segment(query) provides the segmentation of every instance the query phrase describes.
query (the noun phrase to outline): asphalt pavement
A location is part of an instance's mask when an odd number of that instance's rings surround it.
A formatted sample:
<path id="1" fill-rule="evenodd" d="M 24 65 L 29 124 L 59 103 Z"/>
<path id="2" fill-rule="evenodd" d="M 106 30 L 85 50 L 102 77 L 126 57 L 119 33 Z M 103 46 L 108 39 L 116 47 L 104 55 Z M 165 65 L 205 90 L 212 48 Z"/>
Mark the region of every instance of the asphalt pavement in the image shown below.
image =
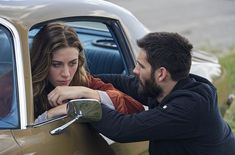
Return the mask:
<path id="1" fill-rule="evenodd" d="M 195 48 L 198 49 L 208 48 L 215 49 L 219 49 L 219 51 L 226 51 L 227 48 L 235 47 L 235 0 L 106 0 L 119 5 L 127 9 L 133 13 L 142 23 L 152 31 L 164 31 L 177 32 L 183 35 L 189 39 L 193 43 Z"/>

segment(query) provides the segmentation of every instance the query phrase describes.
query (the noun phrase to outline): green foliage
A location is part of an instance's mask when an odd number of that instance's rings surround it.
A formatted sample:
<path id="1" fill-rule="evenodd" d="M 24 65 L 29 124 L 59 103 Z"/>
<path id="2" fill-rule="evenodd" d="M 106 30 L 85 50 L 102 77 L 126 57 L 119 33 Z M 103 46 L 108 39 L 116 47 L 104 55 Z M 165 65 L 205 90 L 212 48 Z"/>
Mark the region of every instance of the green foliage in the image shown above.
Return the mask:
<path id="1" fill-rule="evenodd" d="M 229 51 L 229 54 L 227 54 L 221 57 L 220 60 L 220 64 L 221 64 L 223 69 L 226 73 L 228 75 L 226 79 L 227 79 L 227 83 L 229 83 L 227 90 L 228 90 L 233 94 L 235 94 L 235 66 L 234 68 L 235 60 L 235 50 L 234 48 Z M 233 103 L 225 110 L 224 111 L 224 120 L 228 122 L 228 123 L 232 129 L 232 130 L 235 135 L 235 101 L 233 101 Z M 222 108 L 221 110 L 223 110 Z"/>
<path id="2" fill-rule="evenodd" d="M 232 105 L 231 103 L 231 105 L 227 110 L 224 116 L 224 119 L 227 123 L 228 121 L 228 123 L 232 129 L 232 130 L 235 135 L 235 103 L 234 101 Z"/>
<path id="3" fill-rule="evenodd" d="M 222 67 L 226 72 L 228 75 L 228 79 L 227 79 L 231 85 L 232 94 L 233 93 L 235 93 L 235 66 L 234 68 L 235 60 L 235 50 L 232 50 L 234 51 L 220 58 L 220 62 L 222 66 Z"/>

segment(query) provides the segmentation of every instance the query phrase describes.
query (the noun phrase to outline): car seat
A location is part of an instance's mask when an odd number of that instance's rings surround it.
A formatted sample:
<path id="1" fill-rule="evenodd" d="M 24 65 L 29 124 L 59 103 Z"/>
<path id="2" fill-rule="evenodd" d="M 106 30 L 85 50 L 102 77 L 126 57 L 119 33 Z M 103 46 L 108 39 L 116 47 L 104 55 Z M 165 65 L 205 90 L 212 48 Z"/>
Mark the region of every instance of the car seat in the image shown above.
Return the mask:
<path id="1" fill-rule="evenodd" d="M 86 49 L 85 50 L 85 54 L 88 68 L 91 74 L 103 74 L 107 73 L 114 74 L 119 74 L 123 73 L 124 69 L 124 67 L 122 59 L 118 51 L 114 50 L 110 50 L 99 48 L 88 48 Z"/>

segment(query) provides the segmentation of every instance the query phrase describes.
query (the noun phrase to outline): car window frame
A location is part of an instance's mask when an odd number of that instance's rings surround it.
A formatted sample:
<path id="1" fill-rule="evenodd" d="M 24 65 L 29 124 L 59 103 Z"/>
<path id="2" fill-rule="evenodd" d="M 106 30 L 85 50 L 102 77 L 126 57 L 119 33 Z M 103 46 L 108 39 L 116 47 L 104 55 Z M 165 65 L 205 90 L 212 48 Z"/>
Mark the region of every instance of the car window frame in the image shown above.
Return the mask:
<path id="1" fill-rule="evenodd" d="M 29 29 L 29 32 L 35 29 L 39 28 L 48 23 L 55 22 L 61 22 L 65 23 L 70 22 L 94 22 L 101 23 L 106 25 L 109 32 L 114 40 L 117 44 L 117 47 L 124 64 L 125 69 L 126 73 L 124 73 L 128 75 L 132 74 L 133 68 L 134 70 L 135 64 L 134 55 L 132 50 L 131 45 L 127 37 L 123 28 L 122 27 L 121 22 L 116 19 L 109 18 L 105 17 L 99 17 L 83 16 L 80 16 L 76 17 L 72 17 L 60 18 L 42 22 L 34 25 Z M 35 124 L 30 125 L 30 126 L 37 127 L 60 120 L 66 118 L 66 116 L 59 116 L 61 117 L 54 118 L 41 123 Z"/>
<path id="2" fill-rule="evenodd" d="M 118 43 L 118 49 L 125 64 L 124 65 L 128 75 L 133 74 L 133 70 L 135 66 L 135 62 L 136 62 L 134 54 L 133 49 L 129 40 L 122 25 L 120 21 L 116 19 L 106 17 L 90 16 L 78 16 L 74 17 L 70 17 L 60 18 L 42 22 L 34 25 L 31 27 L 29 31 L 31 31 L 31 30 L 42 26 L 46 24 L 46 23 L 55 22 L 69 22 L 80 21 L 99 22 L 105 24 L 109 30 L 114 40 L 114 41 Z"/>
<path id="3" fill-rule="evenodd" d="M 113 20 L 111 20 L 108 22 L 110 27 L 109 28 L 114 31 L 111 31 L 115 37 L 118 43 L 122 57 L 123 57 L 127 72 L 127 75 L 131 75 L 133 74 L 133 70 L 135 66 L 135 64 L 134 53 L 130 43 L 120 22 L 120 21 L 111 19 Z"/>
<path id="4" fill-rule="evenodd" d="M 9 38 L 12 50 L 12 58 L 13 82 L 13 102 L 15 101 L 17 103 L 14 103 L 16 107 L 17 108 L 15 112 L 17 113 L 18 117 L 16 118 L 18 123 L 16 126 L 17 127 L 7 128 L 8 129 L 25 129 L 27 125 L 27 119 L 26 105 L 23 103 L 26 103 L 25 90 L 25 84 L 23 72 L 23 63 L 22 59 L 21 50 L 20 39 L 19 34 L 16 28 L 8 21 L 2 18 L 0 18 L 0 22 L 1 26 L 5 27 L 5 28 L 9 33 Z"/>

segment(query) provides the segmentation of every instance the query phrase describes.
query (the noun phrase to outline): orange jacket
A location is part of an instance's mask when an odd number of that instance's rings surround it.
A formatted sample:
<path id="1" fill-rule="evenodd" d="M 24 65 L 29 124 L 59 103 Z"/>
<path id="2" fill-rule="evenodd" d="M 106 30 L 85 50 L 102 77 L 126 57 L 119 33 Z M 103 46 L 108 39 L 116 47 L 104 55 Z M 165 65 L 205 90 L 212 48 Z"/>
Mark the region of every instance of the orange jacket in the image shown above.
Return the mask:
<path id="1" fill-rule="evenodd" d="M 109 83 L 105 83 L 98 78 L 95 78 L 91 76 L 89 76 L 89 80 L 90 80 L 88 88 L 104 91 L 108 94 L 112 101 L 116 110 L 119 112 L 126 114 L 128 114 L 140 112 L 144 110 L 143 105 L 131 97 L 116 89 L 113 85 Z"/>

